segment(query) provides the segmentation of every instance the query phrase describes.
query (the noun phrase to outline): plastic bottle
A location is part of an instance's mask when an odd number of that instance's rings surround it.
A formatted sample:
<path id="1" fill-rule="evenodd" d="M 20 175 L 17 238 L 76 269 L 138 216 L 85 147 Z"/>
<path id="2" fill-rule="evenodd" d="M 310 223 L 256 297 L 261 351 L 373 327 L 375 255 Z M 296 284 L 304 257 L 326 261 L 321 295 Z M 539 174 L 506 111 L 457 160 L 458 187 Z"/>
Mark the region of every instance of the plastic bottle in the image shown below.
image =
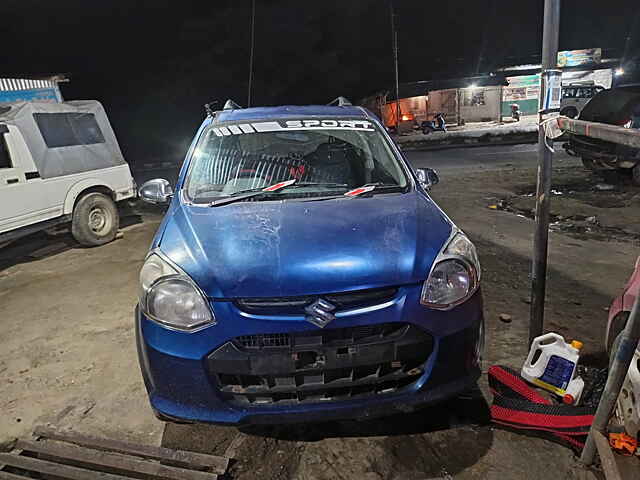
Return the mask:
<path id="1" fill-rule="evenodd" d="M 577 376 L 570 381 L 565 393 L 562 398 L 563 403 L 571 405 L 572 404 L 578 404 L 580 400 L 581 395 L 584 388 L 584 382 L 582 378 Z"/>
<path id="2" fill-rule="evenodd" d="M 583 380 L 576 375 L 576 369 L 579 359 L 582 343 L 575 340 L 568 345 L 560 334 L 548 333 L 534 339 L 530 351 L 521 371 L 521 376 L 528 381 L 561 397 L 564 403 L 573 404 L 578 403 L 584 386 Z M 539 353 L 534 363 L 534 357 Z"/>

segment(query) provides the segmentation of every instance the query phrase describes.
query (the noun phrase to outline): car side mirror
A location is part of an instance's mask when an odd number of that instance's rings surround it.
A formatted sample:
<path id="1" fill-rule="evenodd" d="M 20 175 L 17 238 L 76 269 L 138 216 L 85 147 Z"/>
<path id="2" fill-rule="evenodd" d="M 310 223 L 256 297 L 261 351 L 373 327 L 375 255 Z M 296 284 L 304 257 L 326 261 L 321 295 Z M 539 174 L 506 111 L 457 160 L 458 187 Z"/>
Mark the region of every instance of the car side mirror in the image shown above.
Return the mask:
<path id="1" fill-rule="evenodd" d="M 159 178 L 150 180 L 144 183 L 139 190 L 139 197 L 144 201 L 151 204 L 167 204 L 173 195 L 173 191 L 171 185 L 167 180 Z"/>
<path id="2" fill-rule="evenodd" d="M 434 169 L 430 168 L 417 168 L 416 173 L 417 177 L 421 185 L 427 190 L 439 183 L 439 177 L 437 173 Z"/>

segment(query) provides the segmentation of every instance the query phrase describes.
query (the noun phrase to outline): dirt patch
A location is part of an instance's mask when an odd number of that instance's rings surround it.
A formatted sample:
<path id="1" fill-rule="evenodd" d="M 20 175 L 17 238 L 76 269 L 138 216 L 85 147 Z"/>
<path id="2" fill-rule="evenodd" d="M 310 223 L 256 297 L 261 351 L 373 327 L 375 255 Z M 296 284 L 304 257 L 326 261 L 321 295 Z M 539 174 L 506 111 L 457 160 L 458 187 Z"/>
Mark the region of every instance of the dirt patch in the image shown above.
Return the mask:
<path id="1" fill-rule="evenodd" d="M 80 249 L 72 246 L 43 254 L 26 250 L 4 251 L 0 259 L 0 291 L 5 331 L 0 340 L 0 438 L 0 444 L 31 432 L 34 424 L 48 422 L 85 433 L 148 443 L 175 447 L 219 454 L 235 451 L 227 479 L 352 479 L 378 480 L 435 479 L 540 479 L 552 474 L 560 478 L 576 478 L 573 451 L 550 441 L 508 431 L 486 423 L 486 401 L 478 402 L 476 410 L 456 401 L 404 415 L 368 421 L 237 429 L 232 427 L 164 425 L 154 419 L 138 370 L 132 322 L 138 272 L 159 218 L 125 232 L 124 239 L 96 249 Z M 527 350 L 533 221 L 526 214 L 488 209 L 487 205 L 508 199 L 520 209 L 532 208 L 526 197 L 535 190 L 535 163 L 481 171 L 463 168 L 444 170 L 443 182 L 432 190 L 432 197 L 476 244 L 481 260 L 487 338 L 485 370 L 494 363 L 520 368 Z M 590 232 L 578 237 L 561 231 L 551 233 L 544 329 L 585 342 L 583 362 L 598 366 L 606 363 L 603 341 L 609 303 L 620 291 L 634 266 L 638 243 L 635 237 L 600 238 Z M 560 192 L 551 199 L 553 215 L 597 217 L 599 225 L 636 233 L 640 189 L 625 184 L 612 190 L 594 190 L 594 184 L 610 182 L 584 171 L 577 161 L 557 156 L 553 188 Z M 485 400 L 490 400 L 484 375 L 480 382 Z M 510 315 L 511 323 L 499 321 L 500 314 Z"/>
<path id="2" fill-rule="evenodd" d="M 550 230 L 565 233 L 575 238 L 622 242 L 632 241 L 636 243 L 640 241 L 640 223 L 636 221 L 640 216 L 640 187 L 634 186 L 626 176 L 612 172 L 603 176 L 590 173 L 574 172 L 578 178 L 567 178 L 569 173 L 559 170 L 551 190 Z M 531 219 L 535 218 L 535 184 L 514 185 L 514 195 L 505 196 L 490 204 L 489 208 L 505 211 Z"/>

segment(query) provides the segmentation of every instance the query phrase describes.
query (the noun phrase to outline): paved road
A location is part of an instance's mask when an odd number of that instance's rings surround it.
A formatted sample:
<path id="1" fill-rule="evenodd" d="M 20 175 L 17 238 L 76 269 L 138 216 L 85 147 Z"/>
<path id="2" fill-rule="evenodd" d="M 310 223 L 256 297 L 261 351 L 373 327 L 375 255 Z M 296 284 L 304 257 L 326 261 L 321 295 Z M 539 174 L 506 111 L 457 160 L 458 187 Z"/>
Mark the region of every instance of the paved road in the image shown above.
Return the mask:
<path id="1" fill-rule="evenodd" d="M 537 161 L 537 144 L 521 144 L 519 145 L 478 147 L 450 149 L 427 151 L 411 151 L 404 153 L 412 165 L 416 167 L 429 167 L 441 170 L 452 168 L 465 168 L 469 167 L 490 169 L 508 166 L 527 166 L 534 165 Z M 553 158 L 560 161 L 571 158 L 563 150 L 560 145 L 556 145 L 556 153 Z"/>
<path id="2" fill-rule="evenodd" d="M 537 161 L 537 144 L 521 144 L 520 145 L 473 147 L 426 151 L 412 151 L 406 152 L 406 156 L 411 164 L 415 167 L 431 167 L 443 173 L 447 178 L 447 170 L 465 168 L 485 169 L 502 168 L 512 166 L 519 166 L 526 167 L 535 165 Z M 133 173 L 139 186 L 151 178 L 165 178 L 173 183 L 177 177 L 177 169 L 158 169 Z M 558 144 L 554 158 L 556 162 L 571 159 Z"/>
<path id="3" fill-rule="evenodd" d="M 133 171 L 133 175 L 136 182 L 139 187 L 145 182 L 149 180 L 159 178 L 163 178 L 169 181 L 174 186 L 177 179 L 178 173 L 178 167 L 175 168 L 169 169 L 164 168 L 162 169 L 157 169 L 137 171 Z"/>

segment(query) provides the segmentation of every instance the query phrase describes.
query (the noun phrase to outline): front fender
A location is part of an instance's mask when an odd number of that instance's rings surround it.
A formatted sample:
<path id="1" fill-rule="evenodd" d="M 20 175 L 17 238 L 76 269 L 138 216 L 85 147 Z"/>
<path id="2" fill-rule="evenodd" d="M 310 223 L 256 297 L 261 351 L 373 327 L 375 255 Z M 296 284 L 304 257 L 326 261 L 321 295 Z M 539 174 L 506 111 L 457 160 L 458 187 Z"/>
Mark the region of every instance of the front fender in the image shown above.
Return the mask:
<path id="1" fill-rule="evenodd" d="M 112 192 L 114 192 L 114 188 L 102 179 L 94 178 L 87 178 L 77 182 L 70 187 L 65 198 L 63 212 L 65 214 L 72 214 L 76 199 L 83 191 L 93 187 L 103 187 L 108 189 Z"/>

